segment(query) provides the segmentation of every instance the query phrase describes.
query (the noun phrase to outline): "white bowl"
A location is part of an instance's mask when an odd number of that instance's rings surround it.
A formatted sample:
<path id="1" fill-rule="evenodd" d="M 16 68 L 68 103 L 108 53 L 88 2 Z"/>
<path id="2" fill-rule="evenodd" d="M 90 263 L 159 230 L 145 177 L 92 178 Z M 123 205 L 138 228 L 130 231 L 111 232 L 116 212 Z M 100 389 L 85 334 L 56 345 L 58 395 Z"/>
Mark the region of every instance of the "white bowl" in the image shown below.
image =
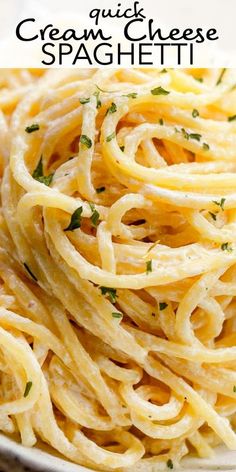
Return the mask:
<path id="1" fill-rule="evenodd" d="M 24 466 L 33 470 L 33 471 L 48 472 L 95 472 L 88 469 L 52 455 L 37 448 L 27 448 L 2 435 L 0 435 L 0 454 L 6 458 L 7 463 L 9 472 L 22 472 L 25 470 Z M 181 469 L 177 469 L 186 471 L 184 472 L 215 471 L 225 472 L 232 471 L 236 471 L 236 452 L 228 451 L 223 447 L 219 447 L 216 452 L 215 457 L 211 459 L 200 459 L 193 457 L 189 457 L 183 460 Z M 158 468 L 152 471 L 154 472 L 158 472 Z"/>

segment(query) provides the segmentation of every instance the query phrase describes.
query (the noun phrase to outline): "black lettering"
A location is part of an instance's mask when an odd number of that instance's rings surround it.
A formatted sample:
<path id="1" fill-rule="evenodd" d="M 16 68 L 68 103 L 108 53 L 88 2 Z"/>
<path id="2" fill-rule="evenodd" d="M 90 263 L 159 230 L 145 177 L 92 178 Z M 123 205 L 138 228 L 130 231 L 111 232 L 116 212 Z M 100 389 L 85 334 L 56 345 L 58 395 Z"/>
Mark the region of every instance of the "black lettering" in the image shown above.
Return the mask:
<path id="1" fill-rule="evenodd" d="M 145 39 L 147 35 L 146 34 L 140 37 L 136 37 L 136 38 L 131 36 L 129 30 L 130 26 L 131 26 L 137 22 L 143 22 L 143 19 L 135 19 L 130 21 L 125 25 L 124 30 L 124 34 L 125 38 L 129 40 L 130 41 L 141 41 Z"/>
<path id="2" fill-rule="evenodd" d="M 53 27 L 53 25 L 51 24 L 47 24 L 49 25 L 45 25 L 47 26 L 43 28 L 45 29 L 40 29 L 40 36 L 42 40 L 45 40 L 45 33 L 47 29 Z M 50 39 L 52 39 L 51 37 Z"/>
<path id="3" fill-rule="evenodd" d="M 193 45 L 194 44 L 190 43 L 190 65 L 193 65 Z"/>
<path id="4" fill-rule="evenodd" d="M 134 65 L 134 45 L 135 44 L 131 43 L 131 51 L 121 51 L 121 45 L 122 44 L 118 43 L 118 65 L 121 65 L 121 56 L 131 56 L 131 60 L 130 64 L 133 65 Z"/>
<path id="5" fill-rule="evenodd" d="M 177 37 L 180 32 L 180 30 L 176 28 L 174 30 L 173 28 L 170 32 L 169 37 L 168 39 L 173 40 L 178 40 L 182 39 L 182 38 L 181 34 L 179 38 Z"/>
<path id="6" fill-rule="evenodd" d="M 23 25 L 28 22 L 35 22 L 35 19 L 33 18 L 30 18 L 23 20 L 17 25 L 16 30 L 16 35 L 19 40 L 24 41 L 30 41 L 34 40 L 38 38 L 38 35 L 36 35 L 30 38 L 25 38 L 21 33 L 21 29 L 22 25 Z"/>
<path id="7" fill-rule="evenodd" d="M 139 64 L 142 65 L 153 65 L 153 61 L 149 61 L 143 60 L 143 56 L 152 56 L 152 52 L 148 51 L 143 51 L 143 48 L 147 46 L 152 46 L 152 44 L 150 43 L 140 43 L 139 46 Z"/>
<path id="8" fill-rule="evenodd" d="M 152 42 L 155 38 L 157 36 L 159 40 L 165 40 L 169 39 L 169 36 L 165 37 L 162 36 L 162 33 L 160 28 L 157 28 L 156 31 L 153 32 L 153 24 L 154 20 L 152 19 L 151 18 L 148 22 L 149 33 L 149 37 Z"/>
<path id="9" fill-rule="evenodd" d="M 62 39 L 59 37 L 61 36 L 57 37 L 60 32 L 61 31 L 57 28 L 53 28 L 50 32 L 49 34 L 49 38 L 52 40 L 57 40 Z"/>
<path id="10" fill-rule="evenodd" d="M 102 29 L 98 29 L 98 31 L 90 30 L 88 32 L 86 28 L 84 31 L 84 39 L 87 40 L 91 37 L 92 40 L 96 40 L 99 37 L 101 40 L 106 41 L 107 41 L 113 37 L 111 36 L 105 37 L 103 34 L 103 33 Z"/>
<path id="11" fill-rule="evenodd" d="M 62 65 L 63 61 L 63 56 L 70 55 L 73 50 L 73 48 L 71 44 L 63 43 L 59 43 L 59 65 Z"/>
<path id="12" fill-rule="evenodd" d="M 219 39 L 219 38 L 218 34 L 216 37 L 212 37 L 216 34 L 217 34 L 217 30 L 213 28 L 211 29 L 209 29 L 206 34 L 206 38 L 209 40 L 215 40 Z"/>
<path id="13" fill-rule="evenodd" d="M 194 34 L 192 38 L 191 36 L 193 33 L 193 29 L 189 28 L 183 31 L 183 35 L 182 37 L 183 39 L 188 41 L 188 40 L 190 41 L 195 39 L 195 38 Z"/>
<path id="14" fill-rule="evenodd" d="M 99 59 L 97 54 L 103 46 L 106 46 L 110 48 L 112 47 L 112 45 L 108 43 L 102 43 L 98 45 L 97 45 L 94 50 L 94 57 L 97 63 L 101 65 L 108 65 L 112 64 L 113 60 L 113 58 L 112 53 L 105 53 L 105 57 L 107 57 L 109 58 L 108 61 L 103 61 Z"/>
<path id="15" fill-rule="evenodd" d="M 135 17 L 138 17 L 139 16 L 143 18 L 144 19 L 147 17 L 141 13 L 145 10 L 142 8 L 140 8 L 137 12 L 137 7 L 139 3 L 139 1 L 135 1 L 134 4 L 134 11 Z"/>
<path id="16" fill-rule="evenodd" d="M 164 65 L 165 62 L 164 57 L 164 49 L 166 46 L 170 46 L 173 44 L 169 43 L 154 43 L 154 46 L 160 46 L 161 52 L 161 58 L 160 56 L 161 61 L 161 65 Z"/>
<path id="17" fill-rule="evenodd" d="M 51 57 L 52 58 L 50 62 L 46 62 L 45 60 L 42 60 L 42 64 L 46 65 L 47 66 L 54 64 L 55 60 L 55 55 L 52 53 L 48 51 L 47 50 L 48 47 L 54 47 L 56 46 L 52 43 L 45 43 L 44 45 L 43 43 L 42 49 L 43 53 Z"/>
<path id="18" fill-rule="evenodd" d="M 181 65 L 181 47 L 183 46 L 187 46 L 187 43 L 174 43 L 176 44 L 172 44 L 172 46 L 176 46 L 177 48 L 177 64 L 180 65 Z"/>
<path id="19" fill-rule="evenodd" d="M 89 16 L 89 17 L 93 19 L 95 18 L 95 24 L 98 25 L 99 17 L 100 13 L 100 9 L 94 9 L 90 11 Z"/>
<path id="20" fill-rule="evenodd" d="M 75 65 L 78 59 L 79 60 L 87 60 L 90 65 L 92 65 L 92 62 L 87 50 L 84 44 L 85 43 L 81 43 L 78 49 L 75 57 L 73 61 L 72 65 Z M 84 56 L 80 56 L 81 52 L 84 53 Z"/>
<path id="21" fill-rule="evenodd" d="M 197 32 L 196 41 L 197 43 L 201 43 L 205 41 L 204 35 L 202 33 L 202 28 L 197 28 L 196 31 Z"/>

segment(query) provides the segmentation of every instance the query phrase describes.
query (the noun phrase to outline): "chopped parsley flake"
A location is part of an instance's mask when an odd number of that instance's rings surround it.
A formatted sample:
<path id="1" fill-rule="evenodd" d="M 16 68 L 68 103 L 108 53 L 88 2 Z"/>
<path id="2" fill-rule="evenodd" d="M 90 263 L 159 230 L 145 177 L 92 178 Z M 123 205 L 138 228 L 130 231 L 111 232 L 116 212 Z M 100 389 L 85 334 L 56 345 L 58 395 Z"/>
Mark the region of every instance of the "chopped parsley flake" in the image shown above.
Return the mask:
<path id="1" fill-rule="evenodd" d="M 202 137 L 201 134 L 195 133 L 190 133 L 189 136 L 190 139 L 194 139 L 195 140 L 200 141 L 201 137 Z"/>
<path id="2" fill-rule="evenodd" d="M 123 153 L 125 149 L 125 146 L 120 146 L 120 149 Z"/>
<path id="3" fill-rule="evenodd" d="M 209 150 L 210 148 L 209 144 L 208 144 L 204 142 L 202 146 L 204 150 Z"/>
<path id="4" fill-rule="evenodd" d="M 93 94 L 96 98 L 96 107 L 97 109 L 101 108 L 100 92 L 98 91 L 97 91 Z"/>
<path id="5" fill-rule="evenodd" d="M 219 201 L 213 201 L 213 203 L 220 207 L 223 211 L 224 209 L 224 204 L 226 200 L 226 198 L 221 198 L 221 200 Z"/>
<path id="6" fill-rule="evenodd" d="M 151 94 L 154 95 L 168 95 L 170 92 L 166 90 L 160 86 L 158 87 L 157 87 L 151 90 Z"/>
<path id="7" fill-rule="evenodd" d="M 113 133 L 108 136 L 107 135 L 106 142 L 109 142 L 114 139 L 116 135 L 115 130 Z"/>
<path id="8" fill-rule="evenodd" d="M 149 274 L 147 273 L 152 272 L 152 260 L 150 260 L 146 262 L 146 274 Z"/>
<path id="9" fill-rule="evenodd" d="M 24 395 L 25 399 L 28 395 L 32 387 L 33 383 L 30 381 L 28 383 L 27 381 L 25 388 Z"/>
<path id="10" fill-rule="evenodd" d="M 81 135 L 80 138 L 80 142 L 83 146 L 88 148 L 88 149 L 92 147 L 92 141 L 89 137 L 85 135 Z"/>
<path id="11" fill-rule="evenodd" d="M 160 302 L 159 305 L 159 310 L 161 311 L 165 309 L 166 307 L 167 309 L 168 304 L 164 302 Z"/>
<path id="12" fill-rule="evenodd" d="M 38 280 L 31 270 L 27 264 L 28 263 L 25 263 L 23 264 L 25 268 L 32 278 L 37 282 Z"/>
<path id="13" fill-rule="evenodd" d="M 116 112 L 117 111 L 117 107 L 115 103 L 113 101 L 108 109 L 107 108 L 106 115 L 108 114 L 112 114 Z"/>
<path id="14" fill-rule="evenodd" d="M 92 216 L 90 218 L 91 222 L 94 227 L 97 227 L 99 218 L 100 218 L 100 214 L 99 213 L 95 208 L 94 204 L 93 203 L 89 203 L 90 208 L 92 212 Z"/>
<path id="15" fill-rule="evenodd" d="M 195 118 L 199 116 L 199 113 L 197 109 L 193 109 L 192 113 L 192 117 Z"/>
<path id="16" fill-rule="evenodd" d="M 111 288 L 103 286 L 98 287 L 100 288 L 102 295 L 104 295 L 108 294 L 109 298 L 111 302 L 111 303 L 115 303 L 116 301 L 117 295 L 116 290 L 115 288 Z"/>
<path id="17" fill-rule="evenodd" d="M 229 242 L 225 242 L 227 243 L 223 243 L 221 246 L 221 248 L 223 251 L 232 252 L 233 250 L 233 248 L 231 247 Z"/>
<path id="18" fill-rule="evenodd" d="M 164 124 L 164 122 L 162 118 L 159 119 L 159 123 L 162 127 Z"/>
<path id="19" fill-rule="evenodd" d="M 53 173 L 48 175 L 49 176 L 44 176 L 43 171 L 42 155 L 41 157 L 37 165 L 37 166 L 33 172 L 32 176 L 33 178 L 41 183 L 46 184 L 44 185 L 49 186 L 52 181 L 53 175 L 54 175 Z"/>
<path id="20" fill-rule="evenodd" d="M 211 212 L 209 212 L 209 215 L 214 219 L 212 220 L 216 221 L 217 215 L 215 213 Z"/>
<path id="21" fill-rule="evenodd" d="M 100 87 L 96 84 L 95 83 L 96 88 L 101 92 L 106 93 L 114 93 L 114 91 L 105 90 Z"/>
<path id="22" fill-rule="evenodd" d="M 169 469 L 173 469 L 174 468 L 173 461 L 170 459 L 169 458 L 166 464 Z"/>
<path id="23" fill-rule="evenodd" d="M 79 101 L 82 105 L 90 102 L 90 98 L 88 97 L 89 98 L 81 97 L 79 100 Z"/>
<path id="24" fill-rule="evenodd" d="M 228 121 L 230 122 L 236 120 L 236 115 L 231 115 L 233 116 L 228 117 Z"/>
<path id="25" fill-rule="evenodd" d="M 105 191 L 106 187 L 105 186 L 101 186 L 101 187 L 96 188 L 96 193 L 100 194 L 101 193 Z"/>
<path id="26" fill-rule="evenodd" d="M 184 137 L 184 138 L 188 140 L 189 138 L 189 132 L 188 134 L 184 128 L 181 128 L 181 131 Z"/>
<path id="27" fill-rule="evenodd" d="M 195 80 L 201 83 L 203 83 L 203 78 L 194 77 Z"/>
<path id="28" fill-rule="evenodd" d="M 161 70 L 160 73 L 167 73 L 167 69 L 165 68 Z"/>
<path id="29" fill-rule="evenodd" d="M 129 93 L 123 96 L 134 99 L 137 98 L 138 94 L 139 93 L 134 92 L 130 92 L 132 93 Z"/>
<path id="30" fill-rule="evenodd" d="M 123 317 L 122 313 L 118 312 L 112 312 L 112 317 L 115 318 L 119 319 Z"/>
<path id="31" fill-rule="evenodd" d="M 202 136 L 200 134 L 196 133 L 189 133 L 183 128 L 181 128 L 181 131 L 185 139 L 190 140 L 188 139 L 193 139 L 199 141 L 200 141 L 200 140 Z"/>
<path id="32" fill-rule="evenodd" d="M 236 386 L 234 384 L 233 391 L 235 394 L 236 392 Z"/>
<path id="33" fill-rule="evenodd" d="M 226 71 L 226 68 L 223 68 L 220 74 L 216 84 L 218 86 L 222 81 L 224 75 Z"/>
<path id="34" fill-rule="evenodd" d="M 37 123 L 33 124 L 29 126 L 28 125 L 25 129 L 26 132 L 30 134 L 31 133 L 36 131 L 40 129 L 40 128 L 39 124 L 35 124 Z"/>
<path id="35" fill-rule="evenodd" d="M 83 211 L 83 207 L 82 206 L 78 208 L 77 208 L 74 212 L 71 217 L 71 220 L 67 228 L 64 229 L 64 231 L 72 231 L 76 229 L 80 228 L 81 224 L 81 216 Z"/>

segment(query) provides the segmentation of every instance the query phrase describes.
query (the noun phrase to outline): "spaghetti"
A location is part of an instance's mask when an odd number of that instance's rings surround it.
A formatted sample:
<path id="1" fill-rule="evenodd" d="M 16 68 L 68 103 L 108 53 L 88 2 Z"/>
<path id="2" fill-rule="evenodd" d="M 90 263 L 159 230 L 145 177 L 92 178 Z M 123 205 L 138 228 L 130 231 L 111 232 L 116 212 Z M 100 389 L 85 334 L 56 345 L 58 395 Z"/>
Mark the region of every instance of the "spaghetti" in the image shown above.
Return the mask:
<path id="1" fill-rule="evenodd" d="M 149 471 L 175 467 L 185 455 L 193 452 L 201 457 L 211 456 L 215 446 L 221 443 L 235 451 L 236 373 L 235 297 L 236 293 L 236 114 L 235 70 L 76 69 L 47 71 L 1 71 L 0 105 L 1 208 L 0 233 L 0 373 L 0 429 L 6 434 L 15 434 L 25 446 L 34 446 L 39 438 L 70 460 L 96 470 Z"/>

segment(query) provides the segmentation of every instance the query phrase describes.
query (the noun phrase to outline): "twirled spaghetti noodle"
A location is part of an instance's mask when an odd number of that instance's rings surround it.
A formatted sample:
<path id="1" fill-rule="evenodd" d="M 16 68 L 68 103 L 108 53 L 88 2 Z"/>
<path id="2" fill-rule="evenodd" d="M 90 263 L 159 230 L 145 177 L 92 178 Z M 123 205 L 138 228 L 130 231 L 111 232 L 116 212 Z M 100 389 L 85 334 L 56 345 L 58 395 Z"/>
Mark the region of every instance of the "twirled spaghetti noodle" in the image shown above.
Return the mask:
<path id="1" fill-rule="evenodd" d="M 0 248 L 0 366 L 1 370 L 0 403 L 0 429 L 6 434 L 17 434 L 24 446 L 34 446 L 39 438 L 70 460 L 96 470 L 151 471 L 174 467 L 186 455 L 193 452 L 202 457 L 212 456 L 215 445 L 222 443 L 235 451 L 236 375 L 234 371 L 236 358 L 235 311 L 236 281 L 236 163 L 236 74 L 234 70 L 119 69 L 115 70 L 76 69 L 59 71 L 6 71 L 2 79 L 0 94 L 1 117 L 0 121 L 1 193 Z"/>

